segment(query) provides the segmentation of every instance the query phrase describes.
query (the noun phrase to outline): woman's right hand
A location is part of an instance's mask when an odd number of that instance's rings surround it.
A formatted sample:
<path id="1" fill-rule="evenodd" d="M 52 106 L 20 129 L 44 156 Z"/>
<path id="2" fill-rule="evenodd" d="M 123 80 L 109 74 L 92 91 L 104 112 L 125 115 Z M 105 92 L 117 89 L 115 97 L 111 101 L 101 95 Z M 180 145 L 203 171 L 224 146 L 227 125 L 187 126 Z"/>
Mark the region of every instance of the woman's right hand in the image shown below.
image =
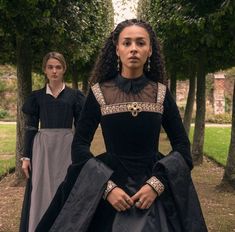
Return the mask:
<path id="1" fill-rule="evenodd" d="M 31 165 L 30 160 L 23 160 L 22 163 L 22 168 L 24 173 L 27 178 L 29 178 L 29 171 L 31 171 Z"/>
<path id="2" fill-rule="evenodd" d="M 128 209 L 132 206 L 133 206 L 134 203 L 130 196 L 124 192 L 121 188 L 117 187 L 115 187 L 108 195 L 106 200 L 115 208 L 118 212 L 127 210 Z"/>

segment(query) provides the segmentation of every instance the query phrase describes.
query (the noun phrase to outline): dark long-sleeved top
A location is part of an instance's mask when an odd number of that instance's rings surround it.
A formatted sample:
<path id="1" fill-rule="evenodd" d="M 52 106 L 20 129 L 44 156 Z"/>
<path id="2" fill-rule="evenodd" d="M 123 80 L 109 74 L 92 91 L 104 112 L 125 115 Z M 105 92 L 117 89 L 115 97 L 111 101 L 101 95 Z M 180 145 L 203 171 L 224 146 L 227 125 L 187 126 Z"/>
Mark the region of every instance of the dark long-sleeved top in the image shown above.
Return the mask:
<path id="1" fill-rule="evenodd" d="M 105 142 L 106 152 L 95 157 L 112 169 L 113 173 L 110 178 L 112 180 L 129 195 L 133 195 L 131 188 L 139 189 L 144 184 L 146 180 L 152 176 L 156 176 L 165 186 L 165 193 L 169 192 L 168 187 L 169 185 L 165 171 L 164 165 L 158 165 L 160 158 L 158 151 L 159 139 L 161 128 L 163 126 L 171 142 L 172 150 L 178 152 L 186 162 L 190 170 L 192 167 L 192 160 L 190 150 L 190 144 L 181 120 L 178 109 L 168 89 L 162 83 L 155 83 L 143 76 L 137 79 L 126 79 L 121 76 L 117 76 L 116 78 L 102 83 L 98 83 L 91 87 L 83 108 L 74 137 L 72 145 L 72 163 L 68 169 L 67 175 L 65 179 L 58 189 L 56 194 L 49 208 L 45 214 L 36 231 L 48 231 L 56 219 L 68 197 L 70 192 L 77 180 L 81 178 L 79 174 L 86 162 L 94 156 L 90 151 L 90 145 L 98 125 L 100 124 Z M 111 223 L 113 212 L 110 208 L 101 208 L 101 211 L 106 213 L 107 224 Z M 84 186 L 93 186 L 92 180 L 90 183 L 84 182 Z M 96 175 L 97 169 L 92 170 Z"/>
<path id="2" fill-rule="evenodd" d="M 66 86 L 65 87 L 58 96 L 59 97 L 55 98 L 51 95 L 46 93 L 46 87 L 39 90 L 33 91 L 24 104 L 22 110 L 26 116 L 26 120 L 25 135 L 23 151 L 23 156 L 31 158 L 32 154 L 33 141 L 36 134 L 40 124 L 40 128 L 71 128 L 74 120 L 74 126 L 76 127 L 84 101 L 84 95 L 78 90 L 72 89 Z"/>
<path id="3" fill-rule="evenodd" d="M 125 179 L 129 176 L 136 178 L 140 175 L 151 176 L 155 176 L 164 182 L 164 178 L 160 169 L 154 166 L 157 160 L 158 149 L 161 126 L 164 128 L 170 140 L 173 151 L 178 151 L 184 158 L 190 169 L 192 169 L 192 160 L 190 150 L 190 143 L 182 123 L 177 106 L 166 86 L 160 83 L 155 83 L 149 80 L 145 76 L 135 79 L 126 79 L 119 75 L 115 79 L 94 85 L 91 89 L 86 100 L 79 122 L 79 130 L 76 131 L 72 146 L 72 159 L 73 163 L 82 164 L 94 155 L 90 151 L 90 143 L 100 122 L 107 152 L 97 157 L 115 171 L 111 179 L 121 187 L 125 187 Z"/>

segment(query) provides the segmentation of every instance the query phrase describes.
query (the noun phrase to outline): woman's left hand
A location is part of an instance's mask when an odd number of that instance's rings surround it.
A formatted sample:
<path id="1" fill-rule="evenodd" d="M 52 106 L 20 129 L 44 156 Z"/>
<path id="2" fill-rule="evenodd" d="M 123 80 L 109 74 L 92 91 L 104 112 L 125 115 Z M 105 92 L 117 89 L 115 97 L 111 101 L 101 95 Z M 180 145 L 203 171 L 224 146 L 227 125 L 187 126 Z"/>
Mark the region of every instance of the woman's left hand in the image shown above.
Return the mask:
<path id="1" fill-rule="evenodd" d="M 157 196 L 157 194 L 152 188 L 152 187 L 147 184 L 145 184 L 136 194 L 131 197 L 134 202 L 135 202 L 135 206 L 140 209 L 148 209 L 152 204 L 155 200 Z"/>

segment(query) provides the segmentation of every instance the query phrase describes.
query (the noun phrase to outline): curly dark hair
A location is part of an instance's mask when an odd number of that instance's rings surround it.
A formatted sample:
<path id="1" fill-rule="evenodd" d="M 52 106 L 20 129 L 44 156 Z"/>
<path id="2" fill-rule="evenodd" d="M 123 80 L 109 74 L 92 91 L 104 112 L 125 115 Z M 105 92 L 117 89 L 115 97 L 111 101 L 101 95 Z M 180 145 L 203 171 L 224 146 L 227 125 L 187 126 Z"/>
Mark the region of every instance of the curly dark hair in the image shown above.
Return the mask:
<path id="1" fill-rule="evenodd" d="M 144 72 L 147 78 L 155 82 L 160 82 L 165 84 L 166 82 L 163 60 L 161 54 L 160 45 L 152 28 L 148 23 L 142 20 L 134 19 L 130 19 L 122 22 L 118 24 L 114 30 L 107 39 L 99 55 L 91 74 L 90 83 L 92 85 L 98 82 L 103 82 L 115 78 L 118 73 L 117 66 L 118 58 L 116 54 L 116 45 L 117 45 L 120 33 L 122 32 L 124 28 L 134 25 L 137 25 L 144 28 L 148 33 L 150 38 L 150 42 L 152 47 L 152 54 L 150 58 L 150 63 L 151 67 L 150 71 L 147 71 L 147 61 L 144 67 Z"/>

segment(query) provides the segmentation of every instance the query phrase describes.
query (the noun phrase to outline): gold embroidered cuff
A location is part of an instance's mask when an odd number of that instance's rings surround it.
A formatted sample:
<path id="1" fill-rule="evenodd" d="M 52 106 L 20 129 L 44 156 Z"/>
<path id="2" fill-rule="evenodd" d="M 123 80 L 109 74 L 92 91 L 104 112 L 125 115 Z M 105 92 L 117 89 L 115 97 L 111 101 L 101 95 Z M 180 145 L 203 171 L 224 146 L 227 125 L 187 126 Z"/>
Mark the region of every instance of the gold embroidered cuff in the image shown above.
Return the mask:
<path id="1" fill-rule="evenodd" d="M 107 183 L 107 185 L 103 195 L 103 199 L 106 199 L 109 193 L 116 187 L 118 186 L 112 181 L 110 179 Z"/>
<path id="2" fill-rule="evenodd" d="M 151 178 L 146 181 L 146 183 L 150 185 L 157 194 L 159 196 L 161 195 L 164 190 L 164 186 L 160 180 L 159 180 L 154 176 L 151 177 Z"/>

